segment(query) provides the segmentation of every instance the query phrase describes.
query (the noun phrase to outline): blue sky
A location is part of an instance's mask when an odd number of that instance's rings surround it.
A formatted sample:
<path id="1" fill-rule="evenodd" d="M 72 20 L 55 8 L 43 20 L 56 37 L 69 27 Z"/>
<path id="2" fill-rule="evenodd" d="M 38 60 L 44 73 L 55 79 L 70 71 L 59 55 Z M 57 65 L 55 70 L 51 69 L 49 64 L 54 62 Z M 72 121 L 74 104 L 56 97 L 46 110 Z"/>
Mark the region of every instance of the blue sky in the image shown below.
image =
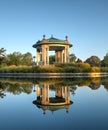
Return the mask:
<path id="1" fill-rule="evenodd" d="M 0 0 L 0 48 L 3 47 L 7 50 L 6 52 L 7 54 L 12 53 L 15 51 L 19 51 L 22 53 L 31 52 L 34 56 L 35 54 L 35 49 L 31 46 L 38 40 L 42 38 L 43 34 L 45 34 L 48 39 L 52 33 L 54 37 L 61 39 L 65 39 L 65 36 L 68 35 L 68 38 L 69 42 L 73 44 L 73 46 L 70 50 L 70 53 L 74 53 L 76 56 L 84 61 L 85 60 L 91 56 L 94 55 L 98 56 L 101 60 L 108 52 L 108 0 Z"/>

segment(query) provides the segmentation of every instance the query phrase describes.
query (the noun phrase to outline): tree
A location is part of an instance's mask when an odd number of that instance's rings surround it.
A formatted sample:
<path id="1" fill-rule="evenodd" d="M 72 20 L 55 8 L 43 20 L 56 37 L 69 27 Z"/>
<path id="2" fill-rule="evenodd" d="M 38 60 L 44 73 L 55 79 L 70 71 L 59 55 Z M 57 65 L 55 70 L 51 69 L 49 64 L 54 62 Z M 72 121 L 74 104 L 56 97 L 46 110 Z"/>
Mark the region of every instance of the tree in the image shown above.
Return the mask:
<path id="1" fill-rule="evenodd" d="M 77 63 L 82 63 L 82 60 L 78 58 L 76 62 Z"/>
<path id="2" fill-rule="evenodd" d="M 33 62 L 32 54 L 28 52 L 24 54 L 23 54 L 19 52 L 14 52 L 12 53 L 7 55 L 7 64 L 10 65 L 17 65 L 15 66 L 22 65 L 27 65 L 27 66 L 32 64 Z"/>
<path id="3" fill-rule="evenodd" d="M 0 50 L 0 57 L 4 57 L 5 56 L 4 51 L 5 53 L 6 49 L 2 48 Z"/>
<path id="4" fill-rule="evenodd" d="M 8 65 L 16 65 L 17 66 L 21 64 L 21 62 L 22 54 L 19 52 L 14 52 L 12 53 L 7 55 L 7 59 Z"/>
<path id="5" fill-rule="evenodd" d="M 70 61 L 71 63 L 75 63 L 75 62 L 77 58 L 75 55 L 76 54 L 70 54 Z"/>
<path id="6" fill-rule="evenodd" d="M 33 62 L 32 54 L 28 52 L 22 55 L 22 59 L 21 64 L 23 65 L 27 65 L 28 66 L 32 64 Z"/>
<path id="7" fill-rule="evenodd" d="M 91 56 L 90 58 L 86 59 L 85 63 L 89 63 L 93 68 L 94 66 L 99 67 L 101 65 L 101 61 L 99 57 L 95 56 Z"/>
<path id="8" fill-rule="evenodd" d="M 106 67 L 108 67 L 108 52 L 105 57 L 104 55 L 104 58 L 101 62 L 101 66 Z"/>
<path id="9" fill-rule="evenodd" d="M 0 50 L 0 67 L 1 65 L 3 60 L 5 56 L 5 53 L 6 49 L 2 48 Z"/>

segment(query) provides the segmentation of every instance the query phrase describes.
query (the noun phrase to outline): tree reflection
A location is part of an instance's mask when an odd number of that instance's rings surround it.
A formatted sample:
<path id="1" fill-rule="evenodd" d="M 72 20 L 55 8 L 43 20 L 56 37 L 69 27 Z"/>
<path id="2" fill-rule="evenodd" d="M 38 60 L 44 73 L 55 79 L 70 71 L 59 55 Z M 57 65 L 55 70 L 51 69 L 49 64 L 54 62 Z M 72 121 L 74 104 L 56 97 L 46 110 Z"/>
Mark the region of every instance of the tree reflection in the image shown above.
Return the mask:
<path id="1" fill-rule="evenodd" d="M 0 98 L 5 98 L 3 97 L 7 95 L 4 93 L 4 88 L 2 82 L 0 82 Z"/>
<path id="2" fill-rule="evenodd" d="M 107 91 L 108 91 L 108 79 L 106 78 L 105 78 L 102 80 L 102 84 Z"/>
<path id="3" fill-rule="evenodd" d="M 7 92 L 11 93 L 15 95 L 18 95 L 22 93 L 30 94 L 32 92 L 36 92 L 36 85 L 43 84 L 47 84 L 49 85 L 51 90 L 55 90 L 58 86 L 68 86 L 70 89 L 71 94 L 74 95 L 75 95 L 75 92 L 78 87 L 88 86 L 89 87 L 93 90 L 95 90 L 101 87 L 101 83 L 108 92 L 108 78 L 73 78 L 67 79 L 61 78 L 63 79 L 28 79 L 30 80 L 26 79 L 0 79 L 0 96 L 1 98 L 5 97 Z"/>
<path id="4" fill-rule="evenodd" d="M 101 85 L 101 83 L 99 82 L 91 82 L 89 86 L 90 88 L 94 90 L 98 89 Z"/>
<path id="5" fill-rule="evenodd" d="M 30 84 L 23 82 L 25 83 L 21 82 L 11 82 L 8 81 L 4 82 L 0 82 L 0 93 L 2 89 L 3 92 L 3 89 L 6 93 L 7 92 L 11 93 L 15 95 L 20 95 L 18 94 L 23 93 L 30 94 L 32 91 L 32 87 L 33 89 L 32 83 L 28 83 Z"/>
<path id="6" fill-rule="evenodd" d="M 7 88 L 7 92 L 13 93 L 14 95 L 18 95 L 23 92 L 24 93 L 30 94 L 32 90 L 32 86 L 26 85 L 28 84 L 25 85 L 21 84 L 23 85 L 19 84 L 15 83 L 17 84 L 9 84 Z"/>

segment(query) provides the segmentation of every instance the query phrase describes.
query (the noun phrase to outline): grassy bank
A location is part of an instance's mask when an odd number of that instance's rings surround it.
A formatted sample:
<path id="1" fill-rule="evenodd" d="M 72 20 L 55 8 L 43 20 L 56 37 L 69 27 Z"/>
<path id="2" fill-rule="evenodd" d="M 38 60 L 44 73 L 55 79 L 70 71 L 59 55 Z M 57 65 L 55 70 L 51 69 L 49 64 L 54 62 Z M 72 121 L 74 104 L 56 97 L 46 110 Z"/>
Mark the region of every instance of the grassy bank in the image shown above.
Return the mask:
<path id="1" fill-rule="evenodd" d="M 15 66 L 15 65 L 7 67 L 0 68 L 0 73 L 87 73 L 96 72 L 94 73 L 99 72 L 108 72 L 108 68 L 92 67 L 88 64 L 86 63 L 82 63 L 80 64 L 57 64 L 50 66 L 52 65 L 40 66 Z"/>

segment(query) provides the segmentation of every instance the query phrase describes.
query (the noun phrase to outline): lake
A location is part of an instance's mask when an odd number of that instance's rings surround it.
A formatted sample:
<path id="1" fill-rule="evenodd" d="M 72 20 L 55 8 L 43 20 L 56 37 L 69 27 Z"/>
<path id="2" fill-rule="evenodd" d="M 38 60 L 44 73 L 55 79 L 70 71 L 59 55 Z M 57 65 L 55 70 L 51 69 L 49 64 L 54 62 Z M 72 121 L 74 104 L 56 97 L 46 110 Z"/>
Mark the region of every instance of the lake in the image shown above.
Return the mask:
<path id="1" fill-rule="evenodd" d="M 0 130 L 108 130 L 108 78 L 81 78 L 59 79 L 13 79 L 3 78 L 5 79 L 0 79 Z"/>

